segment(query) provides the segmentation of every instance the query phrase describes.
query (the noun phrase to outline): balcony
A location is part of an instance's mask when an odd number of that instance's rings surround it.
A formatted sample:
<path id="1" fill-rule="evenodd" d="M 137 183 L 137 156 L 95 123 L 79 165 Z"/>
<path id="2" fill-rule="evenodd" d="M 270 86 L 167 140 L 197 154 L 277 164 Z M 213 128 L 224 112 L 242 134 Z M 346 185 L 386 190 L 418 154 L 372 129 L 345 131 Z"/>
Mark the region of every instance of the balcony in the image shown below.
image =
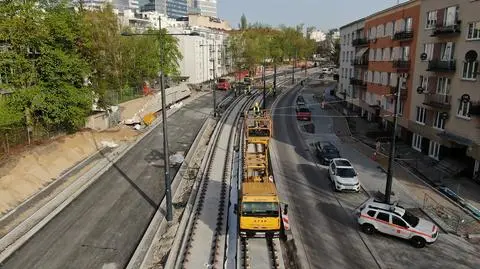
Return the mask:
<path id="1" fill-rule="evenodd" d="M 405 70 L 409 70 L 410 68 L 410 61 L 408 60 L 397 60 L 393 61 L 393 68 Z"/>
<path id="2" fill-rule="evenodd" d="M 407 30 L 409 31 L 404 31 L 395 33 L 393 37 L 393 40 L 409 40 L 413 38 L 413 31 L 411 30 Z"/>
<path id="3" fill-rule="evenodd" d="M 461 30 L 461 24 L 460 26 L 461 21 L 456 21 L 456 23 L 452 25 L 446 25 L 443 23 L 437 24 L 434 29 L 432 34 L 430 36 L 434 37 L 435 36 L 442 36 L 449 35 L 460 34 Z"/>
<path id="4" fill-rule="evenodd" d="M 355 87 L 359 89 L 366 88 L 367 86 L 367 82 L 363 81 L 362 79 L 354 78 L 350 78 L 350 85 L 357 86 Z"/>
<path id="5" fill-rule="evenodd" d="M 440 109 L 450 109 L 451 107 L 451 95 L 435 94 L 425 94 L 425 98 L 423 104 L 432 107 Z"/>
<path id="6" fill-rule="evenodd" d="M 475 101 L 477 102 L 471 102 L 470 106 L 469 113 L 471 116 L 480 116 L 480 101 Z"/>
<path id="7" fill-rule="evenodd" d="M 365 38 L 356 38 L 358 39 L 353 39 L 352 42 L 352 46 L 358 47 L 363 46 L 368 46 L 368 40 Z"/>
<path id="8" fill-rule="evenodd" d="M 393 97 L 391 98 L 396 98 L 396 96 L 392 96 L 397 93 L 398 87 L 396 86 L 389 86 L 389 94 Z M 401 100 L 406 100 L 408 96 L 408 89 L 401 89 L 400 94 L 401 94 L 400 97 Z"/>
<path id="9" fill-rule="evenodd" d="M 446 61 L 442 61 L 437 59 L 438 60 L 433 60 L 429 61 L 427 71 L 440 72 L 455 72 L 456 70 L 456 64 L 455 60 Z"/>
<path id="10" fill-rule="evenodd" d="M 355 59 L 352 61 L 352 65 L 355 66 L 368 66 L 368 62 L 369 63 L 368 59 Z"/>

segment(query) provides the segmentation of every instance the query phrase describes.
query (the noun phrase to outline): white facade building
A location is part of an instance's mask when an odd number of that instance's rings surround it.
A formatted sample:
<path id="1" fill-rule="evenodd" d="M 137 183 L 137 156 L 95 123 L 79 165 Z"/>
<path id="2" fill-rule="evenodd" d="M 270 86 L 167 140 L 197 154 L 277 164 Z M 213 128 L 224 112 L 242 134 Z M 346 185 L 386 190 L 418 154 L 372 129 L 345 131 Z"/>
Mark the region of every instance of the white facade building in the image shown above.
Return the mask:
<path id="1" fill-rule="evenodd" d="M 314 30 L 316 31 L 312 31 L 311 35 L 310 33 L 310 38 L 314 40 L 316 41 L 314 42 L 320 42 L 325 40 L 326 39 L 326 35 L 323 31 L 319 30 Z"/>
<path id="2" fill-rule="evenodd" d="M 354 69 L 354 60 L 359 57 L 360 57 L 366 52 L 366 48 L 358 48 L 352 44 L 354 39 L 361 38 L 355 35 L 359 30 L 363 29 L 365 22 L 364 20 L 359 20 L 341 27 L 339 32 L 340 42 L 340 55 L 339 60 L 340 64 L 339 71 L 339 84 L 337 92 L 337 96 L 350 102 L 358 105 L 358 98 L 360 93 L 354 87 L 351 82 L 351 79 L 357 78 L 363 81 L 363 72 L 359 69 Z"/>
<path id="3" fill-rule="evenodd" d="M 179 47 L 183 57 L 179 64 L 181 76 L 188 77 L 188 83 L 200 83 L 218 78 L 228 73 L 230 64 L 230 60 L 227 54 L 226 48 L 227 36 L 224 32 L 197 27 L 193 30 L 201 35 L 199 36 L 176 36 L 179 40 Z M 171 32 L 176 31 L 172 29 Z"/>
<path id="4" fill-rule="evenodd" d="M 231 61 L 226 49 L 227 47 L 228 37 L 227 30 L 231 28 L 228 23 L 222 20 L 212 21 L 207 17 L 196 15 L 190 15 L 188 20 L 177 20 L 169 18 L 166 15 L 155 12 L 145 12 L 135 13 L 130 10 L 125 10 L 121 11 L 117 11 L 120 23 L 124 26 L 132 27 L 137 32 L 142 32 L 150 28 L 155 29 L 159 29 L 159 16 L 161 20 L 161 27 L 167 29 L 168 33 L 183 34 L 188 34 L 195 32 L 199 34 L 198 36 L 182 35 L 175 36 L 178 40 L 179 49 L 183 57 L 179 63 L 181 77 L 188 77 L 187 82 L 192 83 L 199 83 L 221 77 L 230 71 Z"/>

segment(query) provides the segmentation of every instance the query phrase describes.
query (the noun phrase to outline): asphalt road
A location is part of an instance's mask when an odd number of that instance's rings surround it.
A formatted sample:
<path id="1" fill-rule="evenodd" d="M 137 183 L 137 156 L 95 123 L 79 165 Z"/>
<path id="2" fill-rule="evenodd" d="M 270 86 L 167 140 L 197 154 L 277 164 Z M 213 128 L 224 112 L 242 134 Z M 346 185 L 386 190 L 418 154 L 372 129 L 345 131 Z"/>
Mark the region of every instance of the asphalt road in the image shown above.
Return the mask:
<path id="1" fill-rule="evenodd" d="M 353 220 L 348 213 L 337 200 L 326 177 L 326 173 L 316 166 L 308 151 L 297 126 L 293 104 L 296 95 L 293 91 L 288 93 L 278 102 L 277 107 L 274 111 L 274 139 L 272 143 L 272 166 L 281 197 L 289 203 L 290 221 L 293 226 L 296 245 L 299 250 L 299 258 L 311 268 L 378 268 L 377 264 L 365 246 L 356 230 L 347 227 L 353 226 Z"/>
<path id="2" fill-rule="evenodd" d="M 133 148 L 73 202 L 59 214 L 0 266 L 1 269 L 38 268 L 46 269 L 117 268 L 124 268 L 142 237 L 164 194 L 163 159 L 163 142 L 162 126 L 160 125 L 152 132 Z M 168 119 L 168 126 L 170 154 L 188 149 L 211 109 L 211 95 L 205 95 L 186 105 Z M 217 96 L 218 100 L 226 93 L 218 92 Z M 177 171 L 171 169 L 172 179 Z"/>
<path id="3" fill-rule="evenodd" d="M 326 87 L 307 87 L 301 93 L 312 110 L 313 116 L 311 122 L 297 122 L 294 116 L 295 93 L 290 93 L 278 103 L 274 118 L 275 138 L 272 148 L 272 155 L 278 156 L 274 165 L 275 176 L 281 194 L 289 203 L 290 215 L 299 256 L 309 268 L 480 268 L 480 261 L 478 257 L 478 247 L 452 235 L 441 234 L 436 243 L 421 250 L 413 248 L 405 241 L 382 235 L 368 236 L 360 232 L 353 216 L 353 210 L 369 197 L 365 192 L 355 193 L 334 193 L 327 177 L 327 167 L 319 165 L 309 144 L 321 140 L 326 140 L 335 144 L 340 151 L 342 156 L 348 158 L 359 172 L 361 184 L 371 193 L 384 188 L 385 174 L 378 171 L 376 163 L 341 141 L 334 133 L 333 120 L 325 110 L 321 109 L 313 98 L 314 94 L 322 94 Z M 409 200 L 408 193 L 403 192 L 401 186 L 394 184 L 394 190 L 407 207 L 419 204 Z M 314 132 L 307 132 L 304 125 L 314 124 Z"/>

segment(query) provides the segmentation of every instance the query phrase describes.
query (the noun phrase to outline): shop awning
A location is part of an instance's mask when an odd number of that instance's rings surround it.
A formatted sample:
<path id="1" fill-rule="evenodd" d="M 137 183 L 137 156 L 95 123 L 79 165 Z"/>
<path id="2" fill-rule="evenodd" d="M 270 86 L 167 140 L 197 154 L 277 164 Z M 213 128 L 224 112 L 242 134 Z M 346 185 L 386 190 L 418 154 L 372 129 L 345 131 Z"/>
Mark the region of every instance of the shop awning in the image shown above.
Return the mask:
<path id="1" fill-rule="evenodd" d="M 358 58 L 363 56 L 369 48 L 367 47 L 365 48 L 361 48 L 358 52 L 357 50 L 356 57 Z"/>
<path id="2" fill-rule="evenodd" d="M 439 137 L 443 138 L 456 143 L 460 145 L 469 146 L 473 144 L 474 144 L 472 140 L 447 132 L 443 132 L 438 134 Z"/>

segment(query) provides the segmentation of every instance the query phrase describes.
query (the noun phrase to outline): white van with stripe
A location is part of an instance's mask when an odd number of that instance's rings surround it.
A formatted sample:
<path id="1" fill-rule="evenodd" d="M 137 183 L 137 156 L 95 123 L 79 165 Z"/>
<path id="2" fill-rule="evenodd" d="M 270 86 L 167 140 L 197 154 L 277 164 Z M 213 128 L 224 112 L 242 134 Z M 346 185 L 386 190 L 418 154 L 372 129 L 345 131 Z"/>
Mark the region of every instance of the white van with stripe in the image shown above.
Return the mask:
<path id="1" fill-rule="evenodd" d="M 430 244 L 436 241 L 438 237 L 439 231 L 438 227 L 430 221 L 417 217 L 404 208 L 395 204 L 388 204 L 371 198 L 360 206 L 356 213 L 357 220 L 361 227 L 362 231 L 368 234 L 372 234 L 377 231 L 381 233 L 387 234 L 406 239 L 411 241 L 413 246 L 419 248 L 423 248 L 426 244 Z"/>

